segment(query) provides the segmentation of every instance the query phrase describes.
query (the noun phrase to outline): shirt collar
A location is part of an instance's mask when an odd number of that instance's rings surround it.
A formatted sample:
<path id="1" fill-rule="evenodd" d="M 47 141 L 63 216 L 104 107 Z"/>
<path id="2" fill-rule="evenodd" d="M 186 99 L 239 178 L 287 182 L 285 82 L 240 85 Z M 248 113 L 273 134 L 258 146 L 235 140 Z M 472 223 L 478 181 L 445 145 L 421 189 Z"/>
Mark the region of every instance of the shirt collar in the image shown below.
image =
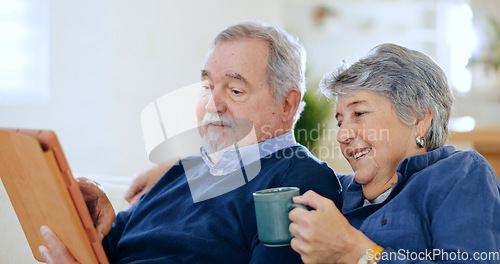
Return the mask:
<path id="1" fill-rule="evenodd" d="M 220 159 L 215 164 L 211 161 L 203 147 L 200 148 L 202 158 L 209 168 L 210 173 L 215 176 L 223 176 L 231 173 L 239 169 L 241 165 L 246 166 L 262 158 L 280 150 L 291 146 L 296 143 L 292 130 L 281 135 L 259 143 L 239 148 L 224 151 Z"/>
<path id="2" fill-rule="evenodd" d="M 422 154 L 409 157 L 400 162 L 397 169 L 398 180 L 386 197 L 382 197 L 383 201 L 387 200 L 388 196 L 392 197 L 398 193 L 403 187 L 411 176 L 417 172 L 449 156 L 456 150 L 454 146 L 445 146 Z M 352 182 L 349 186 L 344 194 L 343 213 L 345 213 L 354 209 L 365 205 L 365 199 L 362 192 L 362 186 L 354 178 Z"/>
<path id="3" fill-rule="evenodd" d="M 398 177 L 398 182 L 406 182 L 410 176 L 419 171 L 451 155 L 455 151 L 456 151 L 455 147 L 450 145 L 451 146 L 446 146 L 427 152 L 423 154 L 412 156 L 405 159 L 399 164 L 397 169 Z"/>
<path id="4" fill-rule="evenodd" d="M 383 193 L 379 195 L 379 196 L 372 200 L 364 199 L 364 203 L 363 206 L 374 204 L 378 204 L 384 202 L 390 194 L 392 190 L 392 187 L 391 187 Z"/>

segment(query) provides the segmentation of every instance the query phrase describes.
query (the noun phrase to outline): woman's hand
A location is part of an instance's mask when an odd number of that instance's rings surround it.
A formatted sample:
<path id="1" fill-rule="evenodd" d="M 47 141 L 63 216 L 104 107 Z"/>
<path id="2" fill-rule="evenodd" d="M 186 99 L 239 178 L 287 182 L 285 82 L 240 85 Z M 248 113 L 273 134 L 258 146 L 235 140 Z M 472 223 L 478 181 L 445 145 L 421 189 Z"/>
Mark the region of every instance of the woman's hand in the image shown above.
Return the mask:
<path id="1" fill-rule="evenodd" d="M 292 222 L 289 228 L 291 233 L 295 236 L 291 242 L 291 247 L 300 254 L 304 263 L 355 263 L 366 253 L 368 249 L 372 249 L 376 244 L 358 230 L 351 226 L 332 201 L 319 195 L 313 191 L 308 191 L 304 195 L 292 198 L 295 203 L 306 205 L 316 209 L 310 211 L 300 208 L 293 209 L 289 214 L 289 217 Z"/>
<path id="2" fill-rule="evenodd" d="M 97 182 L 90 180 L 86 178 L 81 177 L 76 179 L 88 208 L 100 239 L 102 240 L 104 236 L 108 234 L 111 228 L 116 216 L 113 208 L 111 203 L 101 187 Z"/>
<path id="3" fill-rule="evenodd" d="M 137 174 L 128 189 L 124 197 L 131 205 L 135 205 L 138 202 L 142 195 L 149 191 L 157 182 L 180 158 L 176 158 L 164 164 L 159 165 L 152 168 L 144 172 Z"/>

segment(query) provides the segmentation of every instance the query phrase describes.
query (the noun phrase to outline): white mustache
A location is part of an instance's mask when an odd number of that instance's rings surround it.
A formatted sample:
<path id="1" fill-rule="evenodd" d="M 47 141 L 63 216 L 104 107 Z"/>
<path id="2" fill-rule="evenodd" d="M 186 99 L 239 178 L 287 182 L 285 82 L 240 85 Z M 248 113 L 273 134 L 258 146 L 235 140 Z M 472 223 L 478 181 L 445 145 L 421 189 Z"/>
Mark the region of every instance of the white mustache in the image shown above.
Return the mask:
<path id="1" fill-rule="evenodd" d="M 202 126 L 205 127 L 213 123 L 221 123 L 228 126 L 235 128 L 236 124 L 234 120 L 232 118 L 224 116 L 220 116 L 216 114 L 212 113 L 206 113 L 203 118 L 202 122 Z"/>

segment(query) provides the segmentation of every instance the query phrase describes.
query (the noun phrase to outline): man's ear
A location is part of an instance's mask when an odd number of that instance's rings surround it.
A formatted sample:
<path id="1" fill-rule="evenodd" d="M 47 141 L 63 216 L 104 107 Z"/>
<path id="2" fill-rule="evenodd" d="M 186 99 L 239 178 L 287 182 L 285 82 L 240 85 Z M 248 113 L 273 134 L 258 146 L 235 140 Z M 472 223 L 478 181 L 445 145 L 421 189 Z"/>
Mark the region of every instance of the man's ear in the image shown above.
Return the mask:
<path id="1" fill-rule="evenodd" d="M 284 99 L 282 104 L 283 110 L 283 122 L 288 122 L 292 120 L 296 113 L 301 101 L 301 92 L 298 88 L 293 88 L 288 91 L 288 92 Z"/>
<path id="2" fill-rule="evenodd" d="M 423 119 L 417 120 L 415 122 L 415 127 L 417 135 L 421 136 L 425 136 L 424 135 L 429 128 L 431 124 L 432 120 L 434 116 L 431 112 L 432 111 L 427 111 Z"/>

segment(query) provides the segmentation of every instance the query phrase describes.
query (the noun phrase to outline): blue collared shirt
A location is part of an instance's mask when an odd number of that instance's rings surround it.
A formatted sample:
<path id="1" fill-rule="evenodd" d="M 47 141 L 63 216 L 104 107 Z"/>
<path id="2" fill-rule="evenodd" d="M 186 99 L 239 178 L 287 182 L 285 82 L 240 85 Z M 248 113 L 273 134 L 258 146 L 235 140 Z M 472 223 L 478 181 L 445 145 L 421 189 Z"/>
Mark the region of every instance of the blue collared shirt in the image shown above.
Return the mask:
<path id="1" fill-rule="evenodd" d="M 418 263 L 435 261 L 439 263 L 470 263 L 476 254 L 483 252 L 498 252 L 500 245 L 500 184 L 494 171 L 485 159 L 475 151 L 456 151 L 453 146 L 446 146 L 422 154 L 409 157 L 400 162 L 397 171 L 398 179 L 388 197 L 381 203 L 362 206 L 365 199 L 361 185 L 354 180 L 345 191 L 343 213 L 352 226 L 358 229 L 376 243 L 385 248 L 382 258 L 387 257 L 382 263 L 410 263 L 410 258 L 388 258 L 388 256 L 399 256 L 400 252 L 420 253 L 425 252 L 433 252 L 429 257 L 425 253 Z M 498 263 L 497 259 L 481 259 L 486 263 Z M 462 256 L 463 262 L 450 258 L 450 256 Z M 480 263 L 477 258 L 473 263 Z M 450 262 L 440 260 L 456 260 Z"/>
<path id="2" fill-rule="evenodd" d="M 239 148 L 224 151 L 221 157 L 215 164 L 211 161 L 203 147 L 200 148 L 201 155 L 206 164 L 209 168 L 210 173 L 215 176 L 223 176 L 241 169 L 240 160 L 244 168 L 245 167 L 254 162 L 275 152 L 293 145 L 297 143 L 292 130 L 281 135 L 259 143 Z"/>

